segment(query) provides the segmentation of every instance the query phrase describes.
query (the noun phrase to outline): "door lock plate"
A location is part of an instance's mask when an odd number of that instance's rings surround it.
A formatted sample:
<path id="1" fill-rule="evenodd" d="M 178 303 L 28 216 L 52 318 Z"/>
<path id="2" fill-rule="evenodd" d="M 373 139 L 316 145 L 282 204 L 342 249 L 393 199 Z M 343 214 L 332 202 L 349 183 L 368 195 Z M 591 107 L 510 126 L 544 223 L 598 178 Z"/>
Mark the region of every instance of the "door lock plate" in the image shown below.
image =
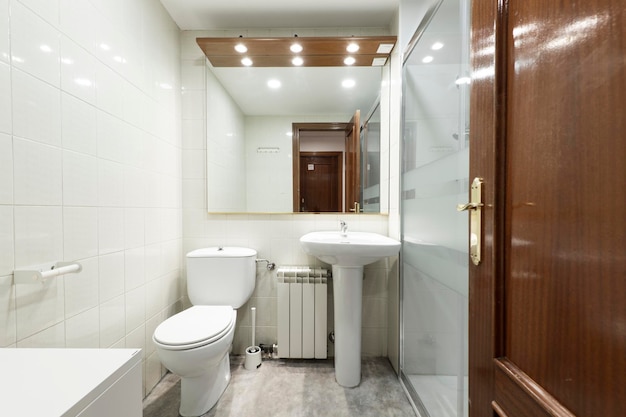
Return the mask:
<path id="1" fill-rule="evenodd" d="M 466 204 L 461 204 L 457 205 L 457 211 L 470 211 L 470 236 L 469 240 L 470 250 L 470 257 L 474 265 L 479 265 L 481 261 L 481 251 L 482 229 L 481 223 L 483 202 L 482 201 L 482 186 L 483 182 L 482 178 L 476 177 L 473 181 L 471 186 L 470 197 L 471 201 Z"/>

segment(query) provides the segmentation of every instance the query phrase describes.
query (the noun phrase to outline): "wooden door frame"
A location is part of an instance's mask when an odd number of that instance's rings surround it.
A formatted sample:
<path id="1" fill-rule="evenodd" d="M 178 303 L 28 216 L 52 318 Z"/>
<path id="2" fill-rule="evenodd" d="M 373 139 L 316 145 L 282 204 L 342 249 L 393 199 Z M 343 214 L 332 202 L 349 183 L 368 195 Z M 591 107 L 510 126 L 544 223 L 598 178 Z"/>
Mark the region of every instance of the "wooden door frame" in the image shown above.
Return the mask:
<path id="1" fill-rule="evenodd" d="M 344 132 L 345 140 L 346 169 L 345 186 L 345 194 L 344 211 L 356 211 L 356 203 L 360 203 L 360 188 L 361 160 L 360 139 L 361 128 L 360 119 L 360 110 L 357 109 L 346 127 Z"/>
<path id="2" fill-rule="evenodd" d="M 349 123 L 331 122 L 317 122 L 315 123 L 292 123 L 292 162 L 293 166 L 292 170 L 293 180 L 292 186 L 293 192 L 293 212 L 299 212 L 299 203 L 301 198 L 300 193 L 300 131 L 332 131 L 337 132 L 344 131 Z M 341 193 L 343 196 L 343 187 L 340 187 Z M 343 171 L 343 161 L 341 161 L 341 168 Z M 344 201 L 341 197 L 339 201 Z"/>
<path id="3" fill-rule="evenodd" d="M 481 69 L 485 72 L 481 77 L 473 76 L 470 95 L 470 130 L 471 134 L 470 157 L 470 183 L 474 177 L 483 177 L 482 263 L 478 266 L 469 263 L 469 318 L 468 323 L 469 345 L 469 417 L 493 416 L 494 412 L 492 401 L 495 395 L 495 369 L 494 358 L 504 355 L 504 306 L 501 302 L 504 293 L 503 282 L 497 278 L 504 274 L 504 250 L 506 178 L 505 144 L 506 126 L 506 105 L 498 105 L 506 100 L 506 19 L 503 1 L 472 1 L 471 46 L 471 66 L 474 72 Z M 492 49 L 494 53 L 478 53 Z"/>

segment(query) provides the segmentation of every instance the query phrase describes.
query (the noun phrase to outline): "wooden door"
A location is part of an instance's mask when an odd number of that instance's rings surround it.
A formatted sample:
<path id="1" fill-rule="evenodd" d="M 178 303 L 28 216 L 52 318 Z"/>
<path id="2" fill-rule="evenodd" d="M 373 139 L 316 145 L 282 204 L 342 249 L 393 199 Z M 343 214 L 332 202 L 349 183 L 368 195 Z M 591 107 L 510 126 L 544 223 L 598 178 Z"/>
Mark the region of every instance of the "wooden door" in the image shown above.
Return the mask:
<path id="1" fill-rule="evenodd" d="M 360 114 L 360 110 L 356 110 L 354 115 L 349 122 L 345 130 L 345 158 L 346 162 L 345 183 L 345 211 L 354 211 L 355 203 L 360 201 Z"/>
<path id="2" fill-rule="evenodd" d="M 341 162 L 342 152 L 316 152 L 314 153 L 300 152 L 300 212 L 337 212 L 341 211 L 340 200 L 341 202 Z"/>
<path id="3" fill-rule="evenodd" d="M 619 0 L 472 0 L 471 178 L 484 178 L 483 237 L 482 264 L 470 267 L 469 374 L 470 417 L 497 416 L 550 416 L 611 417 L 626 416 L 626 190 L 626 2 Z"/>

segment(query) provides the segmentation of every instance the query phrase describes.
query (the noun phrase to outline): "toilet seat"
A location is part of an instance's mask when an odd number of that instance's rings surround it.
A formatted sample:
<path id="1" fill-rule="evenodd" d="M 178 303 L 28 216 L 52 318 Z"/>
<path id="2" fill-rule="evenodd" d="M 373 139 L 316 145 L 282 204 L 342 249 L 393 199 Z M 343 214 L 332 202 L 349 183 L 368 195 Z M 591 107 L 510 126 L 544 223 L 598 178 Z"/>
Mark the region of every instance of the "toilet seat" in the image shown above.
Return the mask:
<path id="1" fill-rule="evenodd" d="M 153 336 L 155 342 L 159 344 L 162 348 L 169 350 L 183 350 L 197 348 L 214 342 L 220 339 L 234 327 L 236 319 L 236 312 L 231 306 L 193 306 L 169 318 L 160 324 L 156 329 Z"/>

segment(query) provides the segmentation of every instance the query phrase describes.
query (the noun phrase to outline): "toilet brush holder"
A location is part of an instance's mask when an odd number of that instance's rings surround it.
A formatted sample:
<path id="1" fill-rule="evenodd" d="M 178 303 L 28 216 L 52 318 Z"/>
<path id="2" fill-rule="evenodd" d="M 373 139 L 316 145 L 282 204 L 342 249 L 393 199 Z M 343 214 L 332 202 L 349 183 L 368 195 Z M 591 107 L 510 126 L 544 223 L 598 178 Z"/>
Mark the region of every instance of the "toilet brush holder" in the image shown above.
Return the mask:
<path id="1" fill-rule="evenodd" d="M 252 306 L 251 310 L 251 314 L 252 324 L 251 328 L 252 334 L 252 346 L 247 347 L 245 353 L 246 353 L 244 365 L 245 369 L 250 370 L 256 369 L 261 366 L 262 360 L 262 351 L 259 346 L 254 346 L 256 345 L 255 338 L 256 316 L 256 308 Z"/>
<path id="2" fill-rule="evenodd" d="M 246 353 L 244 365 L 245 369 L 249 370 L 253 370 L 259 368 L 262 363 L 262 350 L 257 346 L 251 346 L 246 349 Z"/>

